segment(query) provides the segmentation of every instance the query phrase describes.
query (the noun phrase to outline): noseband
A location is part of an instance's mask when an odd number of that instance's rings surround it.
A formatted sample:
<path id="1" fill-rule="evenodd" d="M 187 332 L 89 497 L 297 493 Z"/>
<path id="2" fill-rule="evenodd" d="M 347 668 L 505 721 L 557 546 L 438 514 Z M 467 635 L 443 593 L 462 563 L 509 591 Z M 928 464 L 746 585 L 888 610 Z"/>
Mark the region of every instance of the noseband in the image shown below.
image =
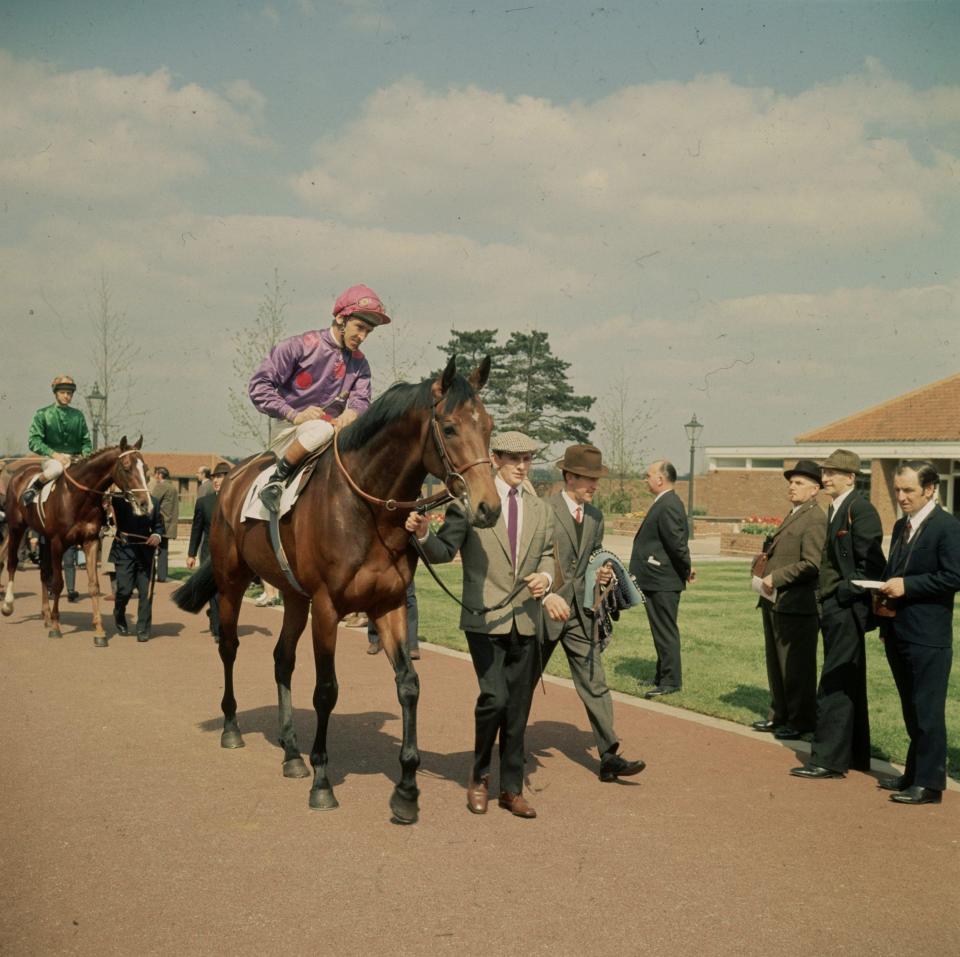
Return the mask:
<path id="1" fill-rule="evenodd" d="M 63 474 L 65 478 L 77 488 L 88 493 L 102 493 L 102 489 L 88 487 L 76 480 L 69 472 L 68 468 L 64 469 Z M 150 492 L 147 488 L 132 487 L 120 493 L 117 493 L 115 497 L 122 497 L 134 504 L 134 499 L 132 493 L 138 491 Z M 118 454 L 118 463 L 124 456 L 137 453 L 139 449 L 129 449 Z M 113 477 L 113 472 L 108 476 L 112 481 Z"/>
<path id="2" fill-rule="evenodd" d="M 444 442 L 437 411 L 442 398 L 432 405 L 430 432 L 444 471 L 444 491 L 411 501 L 401 501 L 393 499 L 381 499 L 366 492 L 359 487 L 349 474 L 341 458 L 338 443 L 338 432 L 334 433 L 333 443 L 335 460 L 351 489 L 364 500 L 392 511 L 399 509 L 423 511 L 459 499 L 469 511 L 471 506 L 468 488 L 463 477 L 466 472 L 479 465 L 490 464 L 490 458 L 482 458 L 459 467 L 454 465 Z M 458 495 L 453 488 L 454 481 L 459 481 L 463 491 Z"/>

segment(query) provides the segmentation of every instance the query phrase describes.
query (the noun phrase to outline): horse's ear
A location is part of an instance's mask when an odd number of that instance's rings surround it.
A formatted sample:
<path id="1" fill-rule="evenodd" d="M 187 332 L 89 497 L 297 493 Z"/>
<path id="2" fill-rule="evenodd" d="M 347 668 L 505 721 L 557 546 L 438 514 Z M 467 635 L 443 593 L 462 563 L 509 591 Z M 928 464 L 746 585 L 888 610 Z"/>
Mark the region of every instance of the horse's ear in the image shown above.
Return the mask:
<path id="1" fill-rule="evenodd" d="M 475 391 L 480 391 L 487 383 L 491 366 L 491 360 L 489 355 L 482 360 L 480 364 L 468 377 L 468 381 Z"/>
<path id="2" fill-rule="evenodd" d="M 125 451 L 129 448 L 126 435 L 121 437 L 119 444 L 120 451 Z"/>
<path id="3" fill-rule="evenodd" d="M 138 450 L 142 449 L 143 440 L 143 436 L 141 435 L 136 442 L 133 447 Z"/>
<path id="4" fill-rule="evenodd" d="M 450 387 L 456 374 L 456 357 L 452 356 L 440 377 L 433 383 L 432 392 L 435 400 L 439 400 L 442 396 L 446 394 Z"/>

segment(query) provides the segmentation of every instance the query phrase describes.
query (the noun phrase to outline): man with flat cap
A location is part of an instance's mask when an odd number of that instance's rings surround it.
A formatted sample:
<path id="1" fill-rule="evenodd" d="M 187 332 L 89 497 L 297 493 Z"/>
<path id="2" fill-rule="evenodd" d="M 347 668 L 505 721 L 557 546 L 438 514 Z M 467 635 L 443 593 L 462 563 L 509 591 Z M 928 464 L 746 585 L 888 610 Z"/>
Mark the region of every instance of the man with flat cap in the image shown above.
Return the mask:
<path id="1" fill-rule="evenodd" d="M 878 580 L 886 564 L 882 549 L 882 525 L 876 509 L 854 489 L 861 466 L 859 456 L 849 450 L 837 449 L 821 465 L 821 483 L 832 501 L 827 514 L 827 533 L 819 570 L 818 593 L 824 653 L 823 668 L 818 690 L 816 727 L 809 762 L 790 771 L 791 775 L 809 779 L 843 778 L 849 769 L 870 771 L 870 744 L 865 647 L 865 633 L 874 627 L 869 591 L 853 584 L 855 580 Z"/>
<path id="2" fill-rule="evenodd" d="M 816 719 L 816 660 L 818 621 L 816 594 L 819 570 L 826 533 L 826 516 L 816 500 L 821 489 L 820 466 L 811 460 L 802 459 L 783 473 L 788 482 L 787 497 L 793 508 L 764 547 L 767 561 L 761 584 L 762 592 L 758 605 L 761 611 L 771 704 L 767 719 L 753 723 L 754 730 L 773 732 L 778 739 L 795 739 L 814 730 Z"/>
<path id="3" fill-rule="evenodd" d="M 467 790 L 467 807 L 473 814 L 486 814 L 493 745 L 499 736 L 500 771 L 499 806 L 522 818 L 536 818 L 536 813 L 523 796 L 524 734 L 531 704 L 537 660 L 537 637 L 541 599 L 549 592 L 555 574 L 553 511 L 542 501 L 523 487 L 539 444 L 520 432 L 508 431 L 491 439 L 491 452 L 502 511 L 494 528 L 474 529 L 455 502 L 448 507 L 442 527 L 433 534 L 425 517 L 414 512 L 407 518 L 406 529 L 416 535 L 427 558 L 435 563 L 450 562 L 459 550 L 464 570 L 460 627 L 464 630 L 481 692 L 476 702 L 474 758 Z M 509 598 L 519 586 L 519 592 L 503 609 L 486 611 Z"/>
<path id="4" fill-rule="evenodd" d="M 219 462 L 213 470 L 211 479 L 212 491 L 208 494 L 200 496 L 196 499 L 186 562 L 187 568 L 192 569 L 196 566 L 198 553 L 201 564 L 210 558 L 210 536 L 214 511 L 219 493 L 225 478 L 232 469 L 227 462 Z M 215 642 L 219 642 L 219 595 L 215 594 L 210 600 L 207 612 L 211 634 Z"/>
<path id="5" fill-rule="evenodd" d="M 613 702 L 606 680 L 600 652 L 593 641 L 594 615 L 592 609 L 593 595 L 585 595 L 586 575 L 592 553 L 603 546 L 604 520 L 601 511 L 592 504 L 600 478 L 609 472 L 602 462 L 602 452 L 594 446 L 579 444 L 567 448 L 561 461 L 556 463 L 561 470 L 564 489 L 544 499 L 553 512 L 556 540 L 557 588 L 543 600 L 547 610 L 546 637 L 542 652 L 541 669 L 545 668 L 558 644 L 563 645 L 574 686 L 586 710 L 600 756 L 599 780 L 606 782 L 641 772 L 646 765 L 642 760 L 627 760 L 619 753 L 620 743 L 613 726 Z M 596 575 L 601 585 L 607 585 L 614 574 L 609 565 L 604 565 Z M 552 606 L 560 620 L 548 617 Z"/>

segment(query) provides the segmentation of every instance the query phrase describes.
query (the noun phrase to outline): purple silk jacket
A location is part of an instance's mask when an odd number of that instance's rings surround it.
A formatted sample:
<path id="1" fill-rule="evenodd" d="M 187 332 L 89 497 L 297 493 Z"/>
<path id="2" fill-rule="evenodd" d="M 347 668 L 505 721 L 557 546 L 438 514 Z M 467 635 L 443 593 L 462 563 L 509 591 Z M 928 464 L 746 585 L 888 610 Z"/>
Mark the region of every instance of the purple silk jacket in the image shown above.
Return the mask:
<path id="1" fill-rule="evenodd" d="M 335 418 L 348 407 L 361 415 L 369 407 L 371 400 L 371 374 L 368 361 L 359 350 L 354 352 L 340 347 L 329 330 L 311 331 L 287 339 L 277 345 L 255 371 L 249 383 L 248 394 L 255 407 L 262 413 L 272 417 L 292 421 L 296 413 L 312 406 L 324 408 L 327 419 Z"/>

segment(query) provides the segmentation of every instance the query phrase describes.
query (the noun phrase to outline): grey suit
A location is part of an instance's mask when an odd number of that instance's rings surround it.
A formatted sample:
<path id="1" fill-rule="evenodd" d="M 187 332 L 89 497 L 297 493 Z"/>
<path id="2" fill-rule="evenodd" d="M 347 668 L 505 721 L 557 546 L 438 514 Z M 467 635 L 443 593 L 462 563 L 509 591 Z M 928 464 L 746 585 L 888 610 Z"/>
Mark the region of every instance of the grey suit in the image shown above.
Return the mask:
<path id="1" fill-rule="evenodd" d="M 503 602 L 527 575 L 544 572 L 555 578 L 553 511 L 534 495 L 525 494 L 515 569 L 512 562 L 505 518 L 502 514 L 494 528 L 478 529 L 470 525 L 456 503 L 447 508 L 444 525 L 421 544 L 425 555 L 433 563 L 449 562 L 459 550 L 463 565 L 463 603 L 468 607 L 461 612 L 461 627 L 465 632 L 481 692 L 475 706 L 475 736 L 473 780 L 479 781 L 489 773 L 493 746 L 499 733 L 500 767 L 500 790 L 520 794 L 523 782 L 524 732 L 529 714 L 537 659 L 535 640 L 540 604 L 523 588 L 506 607 L 498 611 L 481 611 Z"/>
<path id="2" fill-rule="evenodd" d="M 776 724 L 804 733 L 813 731 L 816 723 L 816 651 L 819 626 L 816 599 L 819 568 L 827 529 L 826 515 L 814 499 L 804 504 L 785 518 L 769 545 L 769 558 L 766 571 L 772 578 L 776 594 L 774 602 L 762 597 L 759 601 L 764 629 L 766 661 L 771 697 L 771 706 L 768 718 Z"/>
<path id="3" fill-rule="evenodd" d="M 591 553 L 602 546 L 604 530 L 603 514 L 593 505 L 585 505 L 579 529 L 562 495 L 558 492 L 545 500 L 554 512 L 559 577 L 564 580 L 554 590 L 570 606 L 571 614 L 568 622 L 556 622 L 546 618 L 547 639 L 543 648 L 541 665 L 545 668 L 558 643 L 562 645 L 568 661 L 574 685 L 585 707 L 601 757 L 610 750 L 615 750 L 619 743 L 613 727 L 613 703 L 606 681 L 601 655 L 592 642 L 593 616 L 591 609 L 592 597 L 585 594 L 585 578 Z"/>

